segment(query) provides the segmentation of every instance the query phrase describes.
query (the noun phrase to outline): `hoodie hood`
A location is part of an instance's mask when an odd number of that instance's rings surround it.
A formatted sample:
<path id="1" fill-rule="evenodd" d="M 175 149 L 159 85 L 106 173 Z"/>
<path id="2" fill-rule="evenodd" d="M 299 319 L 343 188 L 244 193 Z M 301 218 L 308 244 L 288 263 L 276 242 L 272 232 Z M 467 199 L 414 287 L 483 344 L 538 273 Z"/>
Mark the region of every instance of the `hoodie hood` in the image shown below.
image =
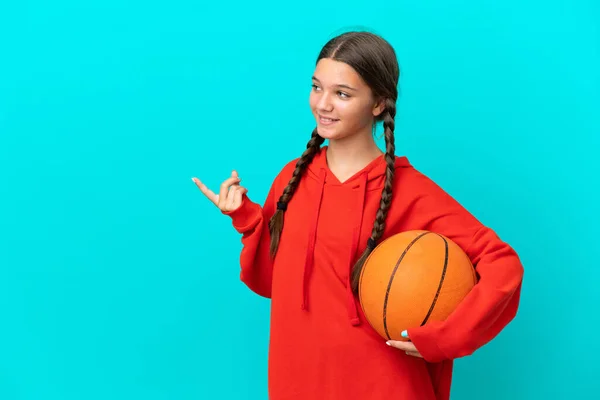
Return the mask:
<path id="1" fill-rule="evenodd" d="M 373 219 L 365 215 L 365 205 L 367 193 L 378 190 L 370 195 L 380 197 L 385 181 L 387 165 L 385 159 L 385 155 L 381 155 L 372 161 L 362 169 L 343 182 L 336 177 L 329 168 L 326 155 L 328 146 L 324 146 L 317 153 L 307 168 L 306 179 L 317 180 L 318 188 L 308 206 L 311 210 L 310 215 L 308 245 L 304 267 L 302 285 L 302 309 L 307 310 L 309 305 L 308 290 L 312 271 L 314 267 L 314 253 L 316 241 L 316 235 L 325 187 L 329 185 L 344 186 L 353 189 L 347 192 L 357 198 L 345 200 L 355 202 L 356 208 L 348 217 L 354 219 L 352 236 L 350 260 L 353 260 L 348 267 L 348 277 L 346 283 L 346 299 L 349 319 L 351 324 L 356 326 L 360 324 L 357 301 L 352 291 L 350 279 L 354 263 L 365 249 L 359 247 L 360 234 L 365 216 L 369 222 Z M 395 157 L 395 169 L 409 167 L 410 163 L 406 157 Z"/>
<path id="2" fill-rule="evenodd" d="M 346 180 L 342 182 L 333 174 L 329 168 L 326 155 L 328 146 L 323 146 L 315 156 L 307 168 L 309 177 L 320 180 L 320 175 L 323 170 L 325 173 L 325 179 L 324 183 L 330 185 L 355 185 L 365 180 L 369 187 L 369 190 L 379 187 L 383 188 L 385 182 L 385 178 L 387 165 L 385 161 L 385 155 L 383 154 L 377 157 L 362 169 Z M 409 167 L 411 165 L 405 156 L 400 157 L 396 156 L 395 161 L 395 168 Z"/>

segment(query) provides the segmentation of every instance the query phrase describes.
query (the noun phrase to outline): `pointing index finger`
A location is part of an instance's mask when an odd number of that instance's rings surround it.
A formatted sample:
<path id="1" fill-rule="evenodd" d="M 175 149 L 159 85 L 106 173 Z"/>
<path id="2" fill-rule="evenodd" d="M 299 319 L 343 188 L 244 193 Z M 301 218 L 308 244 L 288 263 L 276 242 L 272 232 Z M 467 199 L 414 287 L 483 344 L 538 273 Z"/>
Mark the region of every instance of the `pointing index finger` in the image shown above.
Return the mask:
<path id="1" fill-rule="evenodd" d="M 217 205 L 219 200 L 219 196 L 212 191 L 203 183 L 197 178 L 191 178 L 200 190 L 210 201 L 216 205 Z"/>

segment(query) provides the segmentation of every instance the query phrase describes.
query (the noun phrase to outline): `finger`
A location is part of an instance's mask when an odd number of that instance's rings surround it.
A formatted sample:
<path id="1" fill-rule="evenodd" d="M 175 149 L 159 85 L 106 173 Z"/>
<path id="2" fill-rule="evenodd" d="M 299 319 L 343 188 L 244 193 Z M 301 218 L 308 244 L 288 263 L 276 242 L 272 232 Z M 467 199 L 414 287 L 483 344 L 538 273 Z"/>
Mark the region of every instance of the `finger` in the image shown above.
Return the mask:
<path id="1" fill-rule="evenodd" d="M 235 188 L 239 187 L 239 184 L 241 180 L 241 178 L 239 178 L 239 176 L 236 170 L 233 170 L 232 173 L 231 177 L 233 178 L 237 178 L 237 182 L 235 182 L 229 187 L 231 188 Z"/>
<path id="2" fill-rule="evenodd" d="M 234 201 L 232 206 L 235 210 L 236 209 L 241 205 L 243 197 L 243 195 L 247 193 L 247 189 L 243 187 L 240 187 L 236 192 L 234 197 Z"/>
<path id="3" fill-rule="evenodd" d="M 197 178 L 192 178 L 192 179 L 196 185 L 205 196 L 212 202 L 216 205 L 217 205 L 219 200 L 219 196 L 213 192 L 203 183 Z"/>
<path id="4" fill-rule="evenodd" d="M 423 358 L 423 357 L 419 352 L 407 351 L 406 350 L 406 354 L 410 356 L 421 358 Z"/>
<path id="5" fill-rule="evenodd" d="M 226 201 L 229 189 L 233 184 L 239 183 L 240 180 L 239 177 L 234 177 L 232 176 L 224 181 L 221 185 L 220 188 L 219 197 L 224 206 Z"/>
<path id="6" fill-rule="evenodd" d="M 232 186 L 228 192 L 227 193 L 227 198 L 225 202 L 225 206 L 226 210 L 231 210 L 233 206 L 235 194 L 239 189 L 239 186 Z"/>
<path id="7" fill-rule="evenodd" d="M 390 340 L 386 342 L 389 346 L 405 351 L 417 352 L 417 350 L 415 346 L 412 342 L 407 342 Z"/>
<path id="8" fill-rule="evenodd" d="M 247 189 L 241 186 L 240 186 L 235 189 L 236 190 L 231 190 L 232 194 L 231 199 L 231 203 L 228 205 L 230 210 L 236 209 L 237 208 L 241 205 L 242 199 L 244 193 L 247 193 Z"/>

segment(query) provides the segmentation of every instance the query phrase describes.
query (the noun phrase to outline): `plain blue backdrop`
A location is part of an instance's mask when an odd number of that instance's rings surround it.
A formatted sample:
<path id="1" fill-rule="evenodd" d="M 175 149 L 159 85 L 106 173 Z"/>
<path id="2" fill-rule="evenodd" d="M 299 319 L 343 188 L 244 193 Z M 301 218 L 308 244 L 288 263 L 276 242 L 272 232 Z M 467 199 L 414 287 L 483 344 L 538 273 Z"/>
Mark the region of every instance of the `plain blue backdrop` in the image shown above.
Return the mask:
<path id="1" fill-rule="evenodd" d="M 307 105 L 315 59 L 322 45 L 335 34 L 362 27 L 384 36 L 396 49 L 402 71 L 397 123 L 397 154 L 404 155 L 519 251 L 526 270 L 521 307 L 516 320 L 489 345 L 456 363 L 453 399 L 581 399 L 599 390 L 598 363 L 599 246 L 597 242 L 600 132 L 600 6 L 598 0 L 496 1 L 465 0 L 296 2 L 82 1 L 5 1 L 0 8 L 0 392 L 1 400 L 190 399 L 266 399 L 269 302 L 253 294 L 239 282 L 239 237 L 226 218 L 203 197 L 189 178 L 198 176 L 214 188 L 236 168 L 254 201 L 262 202 L 274 176 L 286 162 L 300 155 L 315 125 Z"/>

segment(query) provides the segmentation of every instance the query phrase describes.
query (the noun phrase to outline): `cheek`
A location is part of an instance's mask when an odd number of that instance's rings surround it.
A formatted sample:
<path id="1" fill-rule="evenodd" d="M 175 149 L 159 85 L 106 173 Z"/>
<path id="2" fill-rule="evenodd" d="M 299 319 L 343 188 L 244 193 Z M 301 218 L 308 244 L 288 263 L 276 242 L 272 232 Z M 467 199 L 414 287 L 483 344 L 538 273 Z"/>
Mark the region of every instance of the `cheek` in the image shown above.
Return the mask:
<path id="1" fill-rule="evenodd" d="M 371 115 L 369 110 L 367 106 L 361 102 L 357 101 L 340 101 L 337 107 L 338 113 L 348 121 L 352 121 L 354 123 L 362 125 L 364 122 L 369 120 Z"/>
<path id="2" fill-rule="evenodd" d="M 314 111 L 316 108 L 317 103 L 318 99 L 312 90 L 309 96 L 309 103 L 310 109 Z"/>
<path id="3" fill-rule="evenodd" d="M 344 117 L 347 119 L 351 119 L 356 118 L 356 112 L 358 108 L 356 101 L 351 101 L 338 99 L 335 104 L 335 107 L 339 115 Z"/>

